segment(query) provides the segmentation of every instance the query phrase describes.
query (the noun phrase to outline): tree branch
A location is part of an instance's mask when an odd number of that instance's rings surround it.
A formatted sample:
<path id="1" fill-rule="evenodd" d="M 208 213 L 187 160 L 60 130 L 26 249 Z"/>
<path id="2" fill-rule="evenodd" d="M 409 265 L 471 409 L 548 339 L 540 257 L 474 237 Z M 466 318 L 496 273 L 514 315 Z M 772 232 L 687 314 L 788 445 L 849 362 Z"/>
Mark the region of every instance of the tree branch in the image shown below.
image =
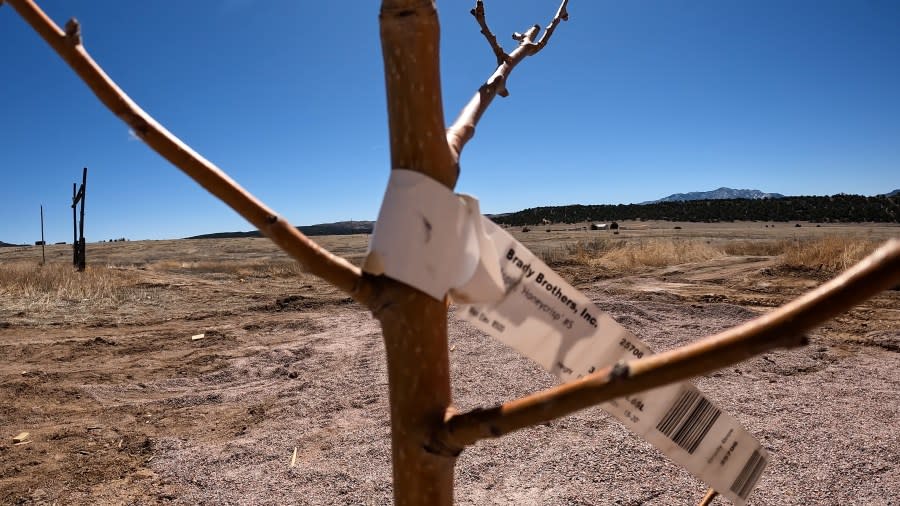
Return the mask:
<path id="1" fill-rule="evenodd" d="M 556 14 L 546 29 L 537 43 L 537 47 L 534 52 L 537 52 L 544 48 L 558 25 L 561 21 L 567 21 L 568 17 L 567 6 L 568 0 L 563 0 Z"/>
<path id="2" fill-rule="evenodd" d="M 715 498 L 719 495 L 717 491 L 711 488 L 710 487 L 705 495 L 698 504 L 698 506 L 709 506 Z"/>
<path id="3" fill-rule="evenodd" d="M 496 37 L 491 31 L 487 25 L 484 8 L 483 0 L 476 0 L 476 7 L 470 11 L 470 14 L 474 16 L 481 29 L 481 32 L 484 36 L 489 44 L 497 59 L 497 65 L 499 66 L 509 61 L 509 57 L 505 52 L 500 45 Z"/>
<path id="4" fill-rule="evenodd" d="M 788 347 L 806 344 L 805 332 L 881 291 L 900 285 L 900 239 L 892 239 L 872 254 L 839 276 L 776 310 L 746 323 L 684 347 L 632 361 L 619 363 L 577 380 L 488 409 L 479 409 L 462 414 L 450 414 L 442 431 L 435 435 L 441 446 L 459 451 L 481 439 L 495 437 L 523 428 L 545 422 L 612 399 L 640 392 L 714 371 L 779 347 Z"/>
<path id="5" fill-rule="evenodd" d="M 446 138 L 457 163 L 465 144 L 474 137 L 476 125 L 493 100 L 498 95 L 504 97 L 508 96 L 506 82 L 513 69 L 524 59 L 537 53 L 545 47 L 560 21 L 568 20 L 567 4 L 569 0 L 562 0 L 558 11 L 537 43 L 533 40 L 540 28 L 536 24 L 523 33 L 514 33 L 513 38 L 519 42 L 518 47 L 509 54 L 505 54 L 486 24 L 482 0 L 478 0 L 475 8 L 471 12 L 476 18 L 498 59 L 498 67 L 479 89 L 462 110 L 452 125 L 447 129 Z"/>
<path id="6" fill-rule="evenodd" d="M 146 144 L 251 223 L 309 271 L 346 292 L 362 304 L 367 305 L 371 296 L 371 290 L 358 269 L 343 258 L 331 254 L 299 231 L 244 189 L 214 164 L 204 158 L 158 123 L 126 95 L 93 60 L 81 44 L 80 26 L 74 18 L 69 21 L 64 32 L 31 0 L 7 0 L 19 14 L 69 65 L 106 107 L 129 126 Z"/>

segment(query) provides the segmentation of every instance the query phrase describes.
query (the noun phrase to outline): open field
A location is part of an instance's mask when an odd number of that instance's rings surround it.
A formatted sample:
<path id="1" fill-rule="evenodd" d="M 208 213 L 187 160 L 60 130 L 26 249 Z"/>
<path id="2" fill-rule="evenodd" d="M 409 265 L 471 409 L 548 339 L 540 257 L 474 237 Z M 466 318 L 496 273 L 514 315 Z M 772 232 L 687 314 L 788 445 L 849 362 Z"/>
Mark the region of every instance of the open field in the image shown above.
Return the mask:
<path id="1" fill-rule="evenodd" d="M 88 244 L 88 272 L 72 273 L 70 246 L 48 246 L 48 265 L 39 268 L 40 247 L 0 248 L 0 504 L 389 504 L 391 491 L 389 428 L 385 363 L 377 321 L 343 294 L 302 272 L 266 239 L 144 241 Z M 900 226 L 810 224 L 623 222 L 620 233 L 585 231 L 570 225 L 543 226 L 513 233 L 621 323 L 658 350 L 669 349 L 753 318 L 817 285 L 888 237 L 900 237 Z M 709 397 L 737 417 L 773 455 L 750 504 L 897 504 L 900 488 L 900 291 L 887 291 L 813 332 L 806 348 L 769 354 L 696 380 Z M 704 486 L 595 407 L 554 422 L 470 447 L 460 456 L 456 476 L 458 504 L 694 504 L 704 495 Z M 491 405 L 554 384 L 551 375 L 459 320 L 450 319 L 455 404 L 462 409 Z M 364 256 L 368 236 L 315 237 L 319 243 L 358 264 Z M 13 435 L 30 432 L 27 444 L 13 444 Z"/>

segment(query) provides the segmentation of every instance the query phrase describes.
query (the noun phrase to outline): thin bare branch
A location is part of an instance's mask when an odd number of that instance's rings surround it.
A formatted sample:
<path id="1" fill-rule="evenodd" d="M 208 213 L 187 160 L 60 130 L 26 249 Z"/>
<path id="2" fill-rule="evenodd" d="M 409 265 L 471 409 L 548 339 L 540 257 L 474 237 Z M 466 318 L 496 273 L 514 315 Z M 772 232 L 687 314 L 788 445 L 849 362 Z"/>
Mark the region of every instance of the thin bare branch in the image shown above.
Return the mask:
<path id="1" fill-rule="evenodd" d="M 479 120 L 497 95 L 504 97 L 508 96 L 506 82 L 513 69 L 524 59 L 537 53 L 546 46 L 560 21 L 568 20 L 567 4 L 569 0 L 562 0 L 559 9 L 538 42 L 533 41 L 540 28 L 537 24 L 522 33 L 514 33 L 513 38 L 519 42 L 518 47 L 506 56 L 502 63 L 498 55 L 498 67 L 478 90 L 462 110 L 452 125 L 447 129 L 446 138 L 457 163 L 465 144 L 474 137 L 475 129 Z M 482 33 L 489 32 L 484 18 L 482 2 L 478 1 L 474 10 L 472 11 L 482 28 Z M 496 55 L 500 44 L 491 43 Z M 481 19 L 477 14 L 481 5 Z"/>
<path id="2" fill-rule="evenodd" d="M 805 332 L 881 291 L 900 285 L 900 239 L 892 239 L 872 254 L 839 276 L 776 310 L 744 324 L 678 349 L 609 367 L 575 381 L 505 403 L 500 406 L 449 416 L 442 432 L 436 435 L 441 447 L 459 450 L 481 439 L 496 437 L 520 429 L 548 421 L 605 401 L 687 379 L 716 370 L 779 347 L 787 347 L 805 344 Z"/>
<path id="3" fill-rule="evenodd" d="M 497 59 L 497 65 L 499 66 L 508 61 L 509 57 L 505 52 L 499 43 L 496 37 L 491 31 L 488 26 L 486 20 L 483 0 L 476 0 L 476 7 L 469 12 L 475 17 L 481 29 L 481 32 L 489 44 Z"/>
<path id="4" fill-rule="evenodd" d="M 560 21 L 567 21 L 568 17 L 567 6 L 568 0 L 563 0 L 556 14 L 547 27 L 537 44 L 538 47 L 534 50 L 537 52 L 544 48 L 558 25 L 559 25 Z"/>
<path id="5" fill-rule="evenodd" d="M 344 259 L 332 254 L 301 233 L 239 185 L 214 164 L 204 158 L 158 123 L 119 88 L 90 56 L 82 45 L 80 26 L 74 18 L 69 21 L 64 32 L 31 0 L 7 0 L 19 14 L 69 65 L 106 107 L 129 126 L 145 143 L 250 222 L 308 270 L 346 292 L 361 303 L 368 305 L 371 292 L 359 269 Z"/>
<path id="6" fill-rule="evenodd" d="M 719 495 L 717 491 L 711 488 L 710 488 L 705 495 L 698 504 L 698 506 L 709 506 L 715 498 Z"/>

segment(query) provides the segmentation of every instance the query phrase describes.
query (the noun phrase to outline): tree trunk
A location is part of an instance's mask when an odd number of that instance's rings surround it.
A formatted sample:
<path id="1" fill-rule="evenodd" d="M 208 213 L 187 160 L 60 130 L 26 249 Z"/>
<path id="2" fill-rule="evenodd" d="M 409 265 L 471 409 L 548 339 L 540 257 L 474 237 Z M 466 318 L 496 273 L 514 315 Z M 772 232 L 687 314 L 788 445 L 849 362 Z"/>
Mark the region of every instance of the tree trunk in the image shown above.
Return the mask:
<path id="1" fill-rule="evenodd" d="M 392 279 L 380 278 L 371 280 L 378 288 L 373 312 L 381 322 L 387 357 L 391 412 L 394 498 L 397 505 L 451 505 L 453 498 L 453 469 L 455 458 L 436 454 L 427 449 L 431 436 L 441 427 L 445 414 L 451 403 L 447 332 L 447 305 Z M 453 189 L 456 181 L 457 169 L 445 136 L 439 72 L 439 30 L 436 10 L 432 1 L 397 1 L 385 0 L 382 5 L 380 19 L 386 84 L 392 168 L 419 171 Z"/>

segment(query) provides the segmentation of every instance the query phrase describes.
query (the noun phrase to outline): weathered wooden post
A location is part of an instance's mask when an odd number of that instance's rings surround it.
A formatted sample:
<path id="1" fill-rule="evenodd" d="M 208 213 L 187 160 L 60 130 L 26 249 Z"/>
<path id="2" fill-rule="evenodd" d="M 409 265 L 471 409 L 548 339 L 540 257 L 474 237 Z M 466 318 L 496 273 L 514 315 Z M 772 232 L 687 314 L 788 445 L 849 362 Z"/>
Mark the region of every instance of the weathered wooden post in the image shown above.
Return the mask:
<path id="1" fill-rule="evenodd" d="M 45 247 L 44 226 L 43 211 L 43 207 L 41 204 L 40 209 L 41 233 L 42 260 L 41 266 L 46 263 L 45 252 Z"/>
<path id="2" fill-rule="evenodd" d="M 80 191 L 81 199 L 80 217 L 79 224 L 79 260 L 78 271 L 84 271 L 86 266 L 86 245 L 84 235 L 84 218 L 86 194 L 86 184 L 87 168 L 83 167 L 83 174 L 82 183 Z"/>
<path id="3" fill-rule="evenodd" d="M 84 167 L 81 187 L 76 192 L 76 187 L 77 183 L 73 183 L 73 196 L 71 205 L 73 213 L 73 265 L 80 271 L 84 271 L 86 267 L 86 246 L 84 236 L 84 214 L 85 204 L 87 168 Z M 76 213 L 76 207 L 79 202 L 81 203 L 80 214 L 80 221 Z"/>
<path id="4" fill-rule="evenodd" d="M 78 258 L 79 251 L 78 246 L 77 219 L 76 203 L 77 201 L 77 183 L 73 183 L 72 202 L 71 206 L 73 215 L 73 239 L 72 243 L 73 253 L 73 265 L 77 267 L 79 263 Z"/>

